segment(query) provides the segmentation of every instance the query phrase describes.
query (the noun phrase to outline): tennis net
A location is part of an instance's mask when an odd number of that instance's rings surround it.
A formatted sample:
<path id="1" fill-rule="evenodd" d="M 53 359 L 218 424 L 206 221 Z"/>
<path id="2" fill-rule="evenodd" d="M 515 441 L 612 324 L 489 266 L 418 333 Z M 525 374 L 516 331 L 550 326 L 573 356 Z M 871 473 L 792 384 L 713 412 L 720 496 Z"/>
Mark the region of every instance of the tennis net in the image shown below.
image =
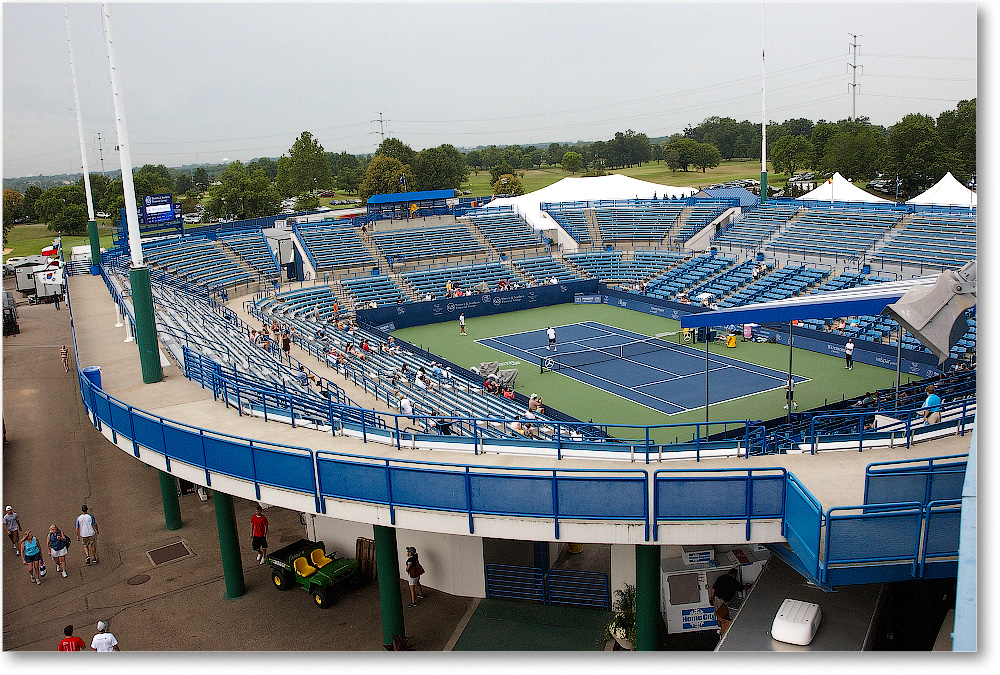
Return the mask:
<path id="1" fill-rule="evenodd" d="M 556 353 L 543 357 L 541 361 L 541 372 L 556 371 L 566 368 L 577 368 L 609 361 L 625 359 L 664 350 L 674 350 L 678 349 L 677 345 L 660 338 L 653 337 L 634 341 L 615 346 L 589 348 L 573 351 Z"/>

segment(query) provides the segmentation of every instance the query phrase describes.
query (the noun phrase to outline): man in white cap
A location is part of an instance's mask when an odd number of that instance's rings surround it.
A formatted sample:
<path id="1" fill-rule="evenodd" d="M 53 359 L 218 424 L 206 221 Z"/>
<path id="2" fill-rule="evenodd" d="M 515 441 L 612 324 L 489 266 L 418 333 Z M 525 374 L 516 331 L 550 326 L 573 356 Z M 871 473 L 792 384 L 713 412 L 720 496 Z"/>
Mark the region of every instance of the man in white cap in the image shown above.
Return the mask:
<path id="1" fill-rule="evenodd" d="M 117 640 L 113 634 L 107 631 L 107 624 L 103 621 L 98 621 L 97 626 L 98 633 L 94 637 L 91 645 L 93 650 L 100 652 L 120 651 L 119 645 Z"/>
<path id="2" fill-rule="evenodd" d="M 15 555 L 20 555 L 18 545 L 18 541 L 20 534 L 20 525 L 17 513 L 13 511 L 12 506 L 6 505 L 5 512 L 3 519 L 4 528 L 13 545 Z"/>

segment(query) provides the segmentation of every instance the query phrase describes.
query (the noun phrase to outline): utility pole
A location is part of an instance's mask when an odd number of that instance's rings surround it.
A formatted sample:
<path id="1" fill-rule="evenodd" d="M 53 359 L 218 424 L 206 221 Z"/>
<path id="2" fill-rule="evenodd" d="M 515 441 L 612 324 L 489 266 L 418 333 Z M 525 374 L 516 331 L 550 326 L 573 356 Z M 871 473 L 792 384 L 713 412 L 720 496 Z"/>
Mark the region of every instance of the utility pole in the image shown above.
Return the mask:
<path id="1" fill-rule="evenodd" d="M 378 112 L 379 118 L 370 122 L 374 123 L 377 122 L 380 126 L 380 130 L 379 132 L 381 139 L 384 143 L 385 137 L 384 124 L 391 120 L 383 120 L 383 112 Z"/>
<path id="2" fill-rule="evenodd" d="M 856 121 L 856 97 L 858 84 L 856 80 L 857 70 L 860 66 L 863 70 L 863 66 L 857 65 L 857 52 L 858 48 L 857 39 L 860 35 L 848 33 L 852 36 L 852 42 L 850 46 L 852 54 L 852 63 L 847 64 L 852 70 L 852 81 L 849 86 L 852 88 L 852 121 Z"/>

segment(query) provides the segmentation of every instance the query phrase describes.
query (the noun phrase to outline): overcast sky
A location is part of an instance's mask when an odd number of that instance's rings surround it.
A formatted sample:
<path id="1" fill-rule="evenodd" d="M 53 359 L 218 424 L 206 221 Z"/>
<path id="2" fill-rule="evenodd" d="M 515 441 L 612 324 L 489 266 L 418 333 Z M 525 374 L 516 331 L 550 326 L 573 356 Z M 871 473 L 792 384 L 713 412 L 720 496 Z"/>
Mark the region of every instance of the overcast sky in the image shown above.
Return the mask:
<path id="1" fill-rule="evenodd" d="M 393 4 L 115 3 L 111 9 L 133 164 L 177 165 L 282 155 L 304 129 L 312 132 L 328 152 L 372 153 L 380 141 L 379 113 L 385 117 L 385 132 L 419 149 L 449 142 L 459 147 L 607 139 L 629 128 L 653 137 L 679 132 L 711 115 L 761 121 L 761 3 L 710 4 Z M 839 120 L 851 116 L 851 34 L 858 34 L 857 114 L 887 127 L 911 111 L 935 116 L 977 95 L 977 47 L 977 5 L 970 3 L 817 3 L 764 4 L 767 118 L 779 122 L 792 118 Z M 81 164 L 62 3 L 3 3 L 3 177 L 79 172 Z M 108 62 L 99 4 L 71 3 L 68 8 L 90 171 L 101 171 L 96 136 L 101 133 L 105 170 L 119 169 Z"/>

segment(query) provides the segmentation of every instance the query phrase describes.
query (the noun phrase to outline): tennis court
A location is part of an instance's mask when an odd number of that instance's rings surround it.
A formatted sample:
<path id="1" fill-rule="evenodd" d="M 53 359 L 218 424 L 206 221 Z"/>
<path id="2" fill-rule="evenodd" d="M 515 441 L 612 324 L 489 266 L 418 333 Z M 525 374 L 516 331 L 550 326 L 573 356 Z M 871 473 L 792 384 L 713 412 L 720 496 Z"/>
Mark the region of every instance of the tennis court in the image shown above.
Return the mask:
<path id="1" fill-rule="evenodd" d="M 481 344 L 511 355 L 668 415 L 681 413 L 704 405 L 706 396 L 706 351 L 694 346 L 672 342 L 670 338 L 652 339 L 639 333 L 593 321 L 584 321 L 555 327 L 557 334 L 556 352 L 548 351 L 545 328 L 477 340 Z M 717 403 L 783 388 L 788 373 L 722 355 L 708 353 L 709 403 Z M 808 380 L 793 373 L 793 379 L 797 384 Z"/>

